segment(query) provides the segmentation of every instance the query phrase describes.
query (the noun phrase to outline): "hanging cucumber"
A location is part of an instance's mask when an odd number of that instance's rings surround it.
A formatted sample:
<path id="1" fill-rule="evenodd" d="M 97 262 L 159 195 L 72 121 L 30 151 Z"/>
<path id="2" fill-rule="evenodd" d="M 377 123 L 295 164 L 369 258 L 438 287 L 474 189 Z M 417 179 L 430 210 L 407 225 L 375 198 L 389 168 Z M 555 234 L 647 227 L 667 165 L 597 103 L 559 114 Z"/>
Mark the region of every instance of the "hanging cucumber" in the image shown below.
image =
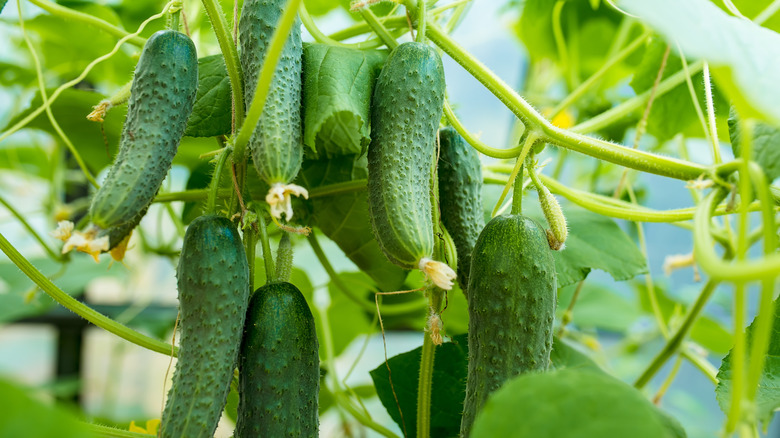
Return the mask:
<path id="1" fill-rule="evenodd" d="M 210 215 L 197 217 L 186 230 L 177 272 L 178 281 L 181 337 L 178 361 L 161 422 L 161 437 L 212 437 L 224 407 L 237 358 L 249 299 L 249 268 L 246 255 L 237 229 L 231 221 L 224 217 Z"/>
<path id="2" fill-rule="evenodd" d="M 278 218 L 284 213 L 289 221 L 293 214 L 290 202 L 290 195 L 309 197 L 307 191 L 301 187 L 291 183 L 298 173 L 303 157 L 301 110 L 302 90 L 302 49 L 300 21 L 297 19 L 285 44 L 275 70 L 262 114 L 248 143 L 255 167 L 259 175 L 270 187 L 266 200 L 271 207 L 271 214 Z M 240 59 L 244 77 L 244 89 L 247 109 L 251 105 L 261 68 L 274 31 L 287 0 L 246 0 L 243 4 L 239 25 Z"/>
<path id="3" fill-rule="evenodd" d="M 300 291 L 291 283 L 282 282 L 267 284 L 256 291 L 250 301 L 239 359 L 239 402 L 235 438 L 260 437 L 316 437 L 318 433 L 318 421 L 319 367 L 318 344 L 313 317 L 308 305 Z"/>
<path id="4" fill-rule="evenodd" d="M 554 316 L 556 304 L 556 277 L 555 264 L 544 230 L 532 219 L 520 215 L 496 216 L 487 224 L 479 236 L 473 251 L 468 289 L 469 333 L 469 366 L 463 416 L 461 424 L 461 436 L 468 437 L 475 417 L 491 393 L 499 388 L 507 379 L 522 373 L 547 369 L 552 346 Z"/>
<path id="5" fill-rule="evenodd" d="M 136 68 L 131 88 L 127 114 L 117 155 L 102 185 L 93 198 L 89 212 L 92 225 L 85 233 L 75 232 L 66 243 L 64 251 L 74 248 L 92 255 L 97 259 L 99 253 L 115 247 L 127 236 L 140 221 L 157 193 L 170 168 L 193 107 L 198 85 L 198 66 L 195 46 L 188 36 L 173 30 L 163 30 L 151 36 L 144 47 Z"/>
<path id="6" fill-rule="evenodd" d="M 480 232 L 485 226 L 482 202 L 482 179 L 481 166 L 478 154 L 453 127 L 446 127 L 439 130 L 440 150 L 438 165 L 439 197 L 442 222 L 454 241 L 458 257 L 457 279 L 463 291 L 467 291 L 472 251 Z"/>
<path id="7" fill-rule="evenodd" d="M 437 132 L 442 113 L 445 82 L 441 59 L 435 50 L 422 43 L 410 42 L 402 44 L 391 52 L 377 80 L 372 101 L 372 129 L 368 157 L 368 192 L 369 210 L 373 229 L 381 248 L 390 261 L 406 269 L 421 269 L 442 289 L 451 289 L 455 273 L 443 263 L 431 259 L 434 247 L 433 223 L 430 196 Z"/>

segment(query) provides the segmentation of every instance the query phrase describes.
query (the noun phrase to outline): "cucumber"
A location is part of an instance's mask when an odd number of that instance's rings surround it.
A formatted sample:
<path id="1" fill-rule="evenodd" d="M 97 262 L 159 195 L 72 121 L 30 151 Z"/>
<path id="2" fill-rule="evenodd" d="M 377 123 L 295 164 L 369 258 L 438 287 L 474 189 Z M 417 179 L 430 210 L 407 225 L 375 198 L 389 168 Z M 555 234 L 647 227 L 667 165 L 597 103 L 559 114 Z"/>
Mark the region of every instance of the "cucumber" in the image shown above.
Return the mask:
<path id="1" fill-rule="evenodd" d="M 308 305 L 300 291 L 291 283 L 282 282 L 267 284 L 257 290 L 250 301 L 239 361 L 239 399 L 235 438 L 260 437 L 316 437 L 318 433 L 318 415 L 319 371 L 318 343 L 313 317 Z"/>
<path id="2" fill-rule="evenodd" d="M 461 425 L 461 436 L 468 437 L 475 417 L 491 393 L 499 388 L 507 379 L 523 373 L 548 369 L 553 339 L 553 327 L 556 302 L 556 274 L 554 260 L 543 228 L 532 219 L 520 215 L 496 216 L 489 222 L 480 234 L 473 250 L 468 288 L 469 334 L 469 366 L 463 415 Z"/>
<path id="3" fill-rule="evenodd" d="M 372 227 L 382 250 L 390 261 L 406 269 L 422 269 L 421 261 L 430 260 L 434 247 L 433 225 L 430 195 L 438 126 L 441 118 L 445 83 L 441 59 L 435 50 L 423 43 L 409 42 L 400 45 L 391 52 L 377 80 L 372 101 L 371 127 L 371 141 L 368 153 L 368 201 Z"/>
<path id="4" fill-rule="evenodd" d="M 445 127 L 439 131 L 440 150 L 438 164 L 439 200 L 442 222 L 454 241 L 458 256 L 457 279 L 463 291 L 467 292 L 472 250 L 481 231 L 485 227 L 482 199 L 482 179 L 481 166 L 478 154 L 453 127 Z"/>
<path id="5" fill-rule="evenodd" d="M 97 238 L 108 236 L 108 249 L 113 248 L 123 240 L 141 220 L 169 171 L 192 110 L 198 86 L 198 66 L 195 45 L 185 34 L 171 30 L 164 30 L 156 33 L 150 37 L 143 49 L 133 77 L 127 114 L 117 155 L 102 185 L 93 198 L 90 208 L 90 218 Z"/>
<path id="6" fill-rule="evenodd" d="M 271 186 L 275 184 L 286 184 L 292 181 L 299 171 L 303 156 L 302 126 L 301 117 L 302 83 L 302 48 L 300 22 L 297 18 L 291 32 L 285 44 L 274 74 L 262 115 L 248 143 L 256 170 L 262 179 Z M 244 77 L 244 90 L 247 110 L 255 93 L 259 73 L 269 44 L 282 12 L 283 7 L 287 4 L 287 0 L 246 0 L 243 4 L 239 25 L 240 59 Z"/>
<path id="7" fill-rule="evenodd" d="M 225 405 L 240 346 L 250 289 L 248 261 L 238 231 L 233 223 L 225 217 L 210 215 L 196 218 L 187 228 L 177 271 L 178 282 L 181 338 L 177 365 L 162 417 L 161 437 L 212 437 Z"/>

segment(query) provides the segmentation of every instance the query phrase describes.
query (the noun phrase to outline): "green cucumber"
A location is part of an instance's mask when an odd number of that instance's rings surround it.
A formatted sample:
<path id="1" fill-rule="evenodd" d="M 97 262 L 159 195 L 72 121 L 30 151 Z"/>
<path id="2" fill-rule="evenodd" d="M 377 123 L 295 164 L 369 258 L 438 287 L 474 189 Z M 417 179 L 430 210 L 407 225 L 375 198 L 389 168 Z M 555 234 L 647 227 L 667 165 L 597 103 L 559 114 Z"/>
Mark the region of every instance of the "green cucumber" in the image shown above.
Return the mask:
<path id="1" fill-rule="evenodd" d="M 256 291 L 250 301 L 239 359 L 239 400 L 235 438 L 258 437 L 316 437 L 318 433 L 318 419 L 319 369 L 318 343 L 313 316 L 305 299 L 298 288 L 288 282 L 268 283 Z"/>
<path id="2" fill-rule="evenodd" d="M 482 175 L 479 155 L 453 127 L 445 127 L 439 131 L 440 151 L 438 162 L 439 202 L 442 222 L 454 241 L 458 257 L 457 279 L 463 291 L 467 291 L 472 252 L 478 236 L 485 225 L 482 201 Z"/>
<path id="3" fill-rule="evenodd" d="M 556 302 L 556 275 L 554 259 L 543 228 L 532 219 L 520 215 L 496 216 L 489 222 L 480 234 L 473 250 L 468 288 L 469 334 L 469 366 L 463 416 L 461 424 L 461 436 L 468 437 L 475 418 L 490 394 L 513 376 L 528 372 L 548 369 L 553 339 L 553 327 Z"/>
<path id="4" fill-rule="evenodd" d="M 117 155 L 102 185 L 93 198 L 90 208 L 90 221 L 98 228 L 97 237 L 109 236 L 109 248 L 115 247 L 138 224 L 157 193 L 170 168 L 191 114 L 198 86 L 198 64 L 195 46 L 188 36 L 177 31 L 165 30 L 151 36 L 144 47 L 136 68 L 132 84 L 127 114 Z"/>
<path id="5" fill-rule="evenodd" d="M 303 149 L 301 111 L 302 89 L 302 48 L 300 23 L 298 18 L 285 44 L 275 71 L 261 117 L 248 143 L 256 170 L 262 179 L 270 185 L 290 183 L 297 176 L 303 157 Z M 239 25 L 240 59 L 244 77 L 244 90 L 248 109 L 255 91 L 259 74 L 267 49 L 284 7 L 288 2 L 284 0 L 244 0 Z"/>
<path id="6" fill-rule="evenodd" d="M 433 224 L 430 197 L 432 171 L 435 156 L 437 131 L 441 119 L 445 82 L 441 58 L 434 49 L 422 43 L 409 42 L 400 45 L 391 52 L 377 80 L 372 101 L 371 127 L 371 141 L 368 153 L 368 192 L 369 210 L 373 229 L 381 248 L 390 261 L 406 269 L 419 269 L 421 259 L 432 257 L 434 246 Z"/>
<path id="7" fill-rule="evenodd" d="M 231 221 L 224 217 L 209 215 L 196 218 L 187 228 L 177 271 L 178 282 L 181 338 L 178 360 L 162 418 L 160 437 L 212 437 L 225 405 L 241 342 L 250 289 L 248 261 L 237 229 Z"/>

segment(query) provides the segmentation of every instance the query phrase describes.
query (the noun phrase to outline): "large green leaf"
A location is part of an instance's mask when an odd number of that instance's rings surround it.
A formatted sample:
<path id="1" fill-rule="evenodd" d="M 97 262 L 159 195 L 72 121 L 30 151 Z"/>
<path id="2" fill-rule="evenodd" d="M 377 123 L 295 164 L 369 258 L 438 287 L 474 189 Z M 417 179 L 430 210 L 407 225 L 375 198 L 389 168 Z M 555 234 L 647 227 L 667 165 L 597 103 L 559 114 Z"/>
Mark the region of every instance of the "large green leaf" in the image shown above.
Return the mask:
<path id="1" fill-rule="evenodd" d="M 117 149 L 127 109 L 126 105 L 116 107 L 109 111 L 103 124 L 90 121 L 85 117 L 92 111 L 92 107 L 105 98 L 102 94 L 90 91 L 75 89 L 65 89 L 51 107 L 55 119 L 79 152 L 90 170 L 95 174 L 104 167 L 110 164 Z M 45 131 L 59 141 L 58 135 L 47 117 L 46 112 L 42 112 L 25 127 Z M 30 114 L 43 103 L 41 97 L 38 92 L 31 102 L 29 108 L 12 119 L 4 129 L 12 126 Z M 46 92 L 50 97 L 54 90 L 50 89 Z"/>
<path id="2" fill-rule="evenodd" d="M 648 272 L 645 259 L 634 242 L 629 237 L 612 219 L 566 204 L 563 210 L 567 220 L 569 233 L 563 250 L 553 252 L 556 265 L 558 287 L 565 287 L 586 278 L 592 269 L 599 269 L 609 273 L 616 281 L 623 281 Z M 524 207 L 524 212 L 543 224 L 547 224 L 536 203 L 529 203 L 528 209 Z"/>
<path id="3" fill-rule="evenodd" d="M 303 64 L 304 92 L 303 100 L 304 120 L 304 142 L 311 150 L 314 157 L 330 157 L 334 155 L 365 154 L 369 141 L 369 111 L 374 82 L 387 55 L 387 51 L 352 49 L 321 44 L 309 44 L 304 47 Z"/>
<path id="4" fill-rule="evenodd" d="M 214 55 L 198 59 L 198 89 L 194 106 L 184 135 L 198 137 L 209 137 L 221 135 L 229 135 L 231 131 L 232 112 L 231 107 L 231 92 L 230 83 L 223 57 L 222 55 Z"/>
<path id="5" fill-rule="evenodd" d="M 755 23 L 729 15 L 707 0 L 658 0 L 651 2 L 640 0 L 620 0 L 617 5 L 635 15 L 662 34 L 673 46 L 678 44 L 686 56 L 697 59 L 705 59 L 711 64 L 713 75 L 742 115 L 761 118 L 780 123 L 780 108 L 777 104 L 780 99 L 780 85 L 776 79 L 776 72 L 780 70 L 780 35 Z"/>
<path id="6" fill-rule="evenodd" d="M 770 183 L 775 179 L 780 177 L 780 129 L 765 123 L 757 122 L 753 130 L 752 142 L 751 147 L 752 151 L 752 155 L 751 159 L 755 160 L 763 169 Z M 741 140 L 742 129 L 735 112 L 731 111 L 728 122 L 731 143 L 734 154 L 737 158 L 741 156 Z"/>
<path id="7" fill-rule="evenodd" d="M 23 388 L 4 379 L 0 379 L 0 398 L 3 402 L 3 407 L 0 411 L 0 436 L 5 437 L 45 438 L 56 437 L 70 437 L 77 438 L 94 436 L 85 424 L 78 421 L 74 415 L 59 407 L 44 403 L 38 399 L 30 396 L 31 389 Z"/>
<path id="8" fill-rule="evenodd" d="M 367 194 L 365 189 L 326 196 L 312 197 L 309 202 L 314 224 L 319 228 L 344 251 L 345 255 L 376 282 L 381 290 L 391 291 L 400 289 L 406 277 L 406 271 L 388 261 L 374 237 L 368 213 Z M 364 179 L 367 175 L 367 162 L 365 156 L 358 158 L 353 155 L 336 157 L 329 160 L 305 160 L 299 175 L 300 183 L 309 190 L 333 184 Z"/>
<path id="9" fill-rule="evenodd" d="M 755 402 L 758 417 L 767 427 L 772 418 L 774 411 L 780 408 L 780 303 L 776 300 L 774 304 L 774 313 L 773 326 L 766 356 L 766 361 L 761 376 Z M 729 352 L 722 361 L 717 377 L 719 382 L 716 388 L 716 394 L 719 405 L 724 412 L 728 412 L 730 405 L 732 382 L 731 352 Z M 752 343 L 756 322 L 755 318 L 746 331 L 748 351 Z"/>
<path id="10" fill-rule="evenodd" d="M 468 361 L 468 336 L 464 334 L 452 338 L 452 342 L 447 342 L 436 348 L 434 364 L 431 409 L 431 437 L 451 437 L 458 436 L 465 396 Z M 413 350 L 393 357 L 370 372 L 379 397 L 381 401 L 394 421 L 403 429 L 399 407 L 403 415 L 407 437 L 416 437 L 416 414 L 421 346 Z M 599 373 L 603 373 L 600 367 L 588 357 L 563 341 L 555 338 L 551 358 L 551 367 L 557 369 L 569 368 Z M 388 366 L 392 375 L 392 386 L 391 386 Z M 394 392 L 398 399 L 396 403 Z"/>
<path id="11" fill-rule="evenodd" d="M 530 373 L 513 378 L 491 396 L 477 417 L 471 434 L 473 438 L 490 438 L 494 437 L 511 438 L 531 437 L 546 438 L 591 438 L 614 437 L 651 438 L 671 438 L 684 437 L 685 433 L 679 423 L 659 410 L 637 390 L 607 374 L 579 369 L 564 369 L 543 373 Z"/>
<path id="12" fill-rule="evenodd" d="M 687 84 L 683 83 L 654 99 L 647 122 L 647 132 L 655 137 L 661 142 L 668 140 L 679 133 L 699 137 L 703 136 L 704 131 L 699 121 L 693 99 L 688 88 Z M 650 90 L 654 84 L 660 68 L 667 47 L 666 43 L 657 38 L 653 39 L 647 48 L 642 62 L 636 70 L 630 84 L 637 94 Z M 682 69 L 682 62 L 678 56 L 678 52 L 673 45 L 665 65 L 662 78 L 666 78 Z M 714 106 L 718 119 L 726 119 L 728 104 L 716 87 L 713 91 Z M 703 73 L 698 73 L 691 78 L 700 108 L 705 108 L 706 103 L 702 85 L 703 81 Z M 725 130 L 718 135 L 725 135 Z"/>

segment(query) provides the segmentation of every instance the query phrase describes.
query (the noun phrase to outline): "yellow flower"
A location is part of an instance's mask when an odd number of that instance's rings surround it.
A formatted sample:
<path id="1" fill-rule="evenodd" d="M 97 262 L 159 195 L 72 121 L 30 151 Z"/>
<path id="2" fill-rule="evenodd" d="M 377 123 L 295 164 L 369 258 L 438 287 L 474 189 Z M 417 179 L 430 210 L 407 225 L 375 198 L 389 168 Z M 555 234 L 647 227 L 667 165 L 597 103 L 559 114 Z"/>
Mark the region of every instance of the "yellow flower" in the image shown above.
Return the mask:
<path id="1" fill-rule="evenodd" d="M 136 425 L 134 421 L 131 421 L 129 428 L 129 432 L 136 432 L 143 433 L 156 436 L 161 422 L 161 420 L 157 419 L 154 419 L 146 421 L 146 427 L 144 428 Z"/>
<path id="2" fill-rule="evenodd" d="M 271 215 L 280 220 L 283 213 L 286 215 L 286 220 L 288 221 L 293 217 L 293 212 L 291 202 L 291 195 L 298 196 L 302 196 L 306 199 L 308 199 L 308 191 L 303 187 L 293 184 L 288 184 L 276 183 L 270 188 L 265 200 L 269 204 L 271 211 Z"/>
<path id="3" fill-rule="evenodd" d="M 92 228 L 85 232 L 76 231 L 72 233 L 63 246 L 62 253 L 64 254 L 74 249 L 92 255 L 96 262 L 99 263 L 99 257 L 100 253 L 109 250 L 109 239 L 107 235 L 99 238 L 96 237 L 98 229 Z"/>

